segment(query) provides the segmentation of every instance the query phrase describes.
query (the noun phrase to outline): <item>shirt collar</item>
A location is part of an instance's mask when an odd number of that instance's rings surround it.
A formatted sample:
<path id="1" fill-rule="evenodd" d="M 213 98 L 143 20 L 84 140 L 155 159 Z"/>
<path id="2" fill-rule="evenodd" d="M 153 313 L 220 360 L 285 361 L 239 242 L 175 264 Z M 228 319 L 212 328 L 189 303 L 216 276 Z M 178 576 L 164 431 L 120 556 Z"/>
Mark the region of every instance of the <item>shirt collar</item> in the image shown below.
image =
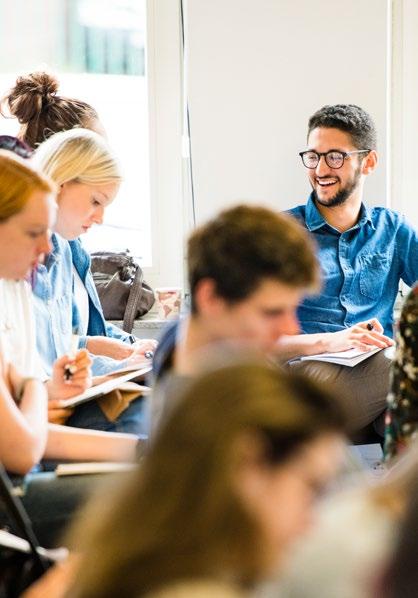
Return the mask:
<path id="1" fill-rule="evenodd" d="M 50 240 L 52 245 L 52 251 L 46 256 L 45 261 L 45 265 L 49 271 L 53 264 L 60 261 L 59 244 L 55 233 L 54 232 L 51 236 Z"/>
<path id="2" fill-rule="evenodd" d="M 323 217 L 317 208 L 313 199 L 312 194 L 309 197 L 306 207 L 305 218 L 306 225 L 309 231 L 314 231 L 322 227 L 327 224 L 326 220 Z"/>
<path id="3" fill-rule="evenodd" d="M 305 220 L 308 230 L 314 231 L 328 224 L 317 208 L 311 194 L 306 205 Z M 353 228 L 359 228 L 368 222 L 374 230 L 375 229 L 372 218 L 371 208 L 362 203 L 360 209 L 359 220 Z"/>
<path id="4" fill-rule="evenodd" d="M 365 205 L 366 204 L 362 203 L 361 206 L 359 218 L 357 225 L 360 227 L 368 222 L 375 231 L 375 227 L 372 218 L 372 211 L 370 207 Z"/>

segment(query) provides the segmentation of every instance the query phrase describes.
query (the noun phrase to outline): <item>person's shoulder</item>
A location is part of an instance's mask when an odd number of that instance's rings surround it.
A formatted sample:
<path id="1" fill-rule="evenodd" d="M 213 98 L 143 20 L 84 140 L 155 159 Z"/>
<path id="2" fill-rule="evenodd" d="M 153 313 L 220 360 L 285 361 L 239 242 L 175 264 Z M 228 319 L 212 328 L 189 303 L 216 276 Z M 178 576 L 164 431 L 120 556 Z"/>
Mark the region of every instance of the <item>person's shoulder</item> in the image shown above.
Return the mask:
<path id="1" fill-rule="evenodd" d="M 304 216 L 306 212 L 306 204 L 303 204 L 290 208 L 284 211 L 284 213 L 286 213 L 290 215 L 302 215 Z"/>
<path id="2" fill-rule="evenodd" d="M 383 230 L 387 232 L 391 231 L 392 235 L 400 236 L 402 239 L 405 235 L 410 236 L 416 234 L 415 228 L 407 221 L 404 215 L 392 209 L 386 207 L 376 206 L 368 209 L 371 215 L 371 219 L 376 230 L 381 231 Z"/>
<path id="3" fill-rule="evenodd" d="M 304 224 L 305 223 L 306 215 L 306 204 L 304 204 L 285 210 L 283 213 L 294 218 L 300 223 Z"/>
<path id="4" fill-rule="evenodd" d="M 177 332 L 179 325 L 179 320 L 173 320 L 168 322 L 163 328 L 161 336 L 159 340 L 159 347 L 167 343 L 171 343 L 175 342 L 175 337 L 176 339 Z"/>
<path id="5" fill-rule="evenodd" d="M 0 294 L 4 296 L 8 296 L 10 297 L 15 296 L 19 296 L 25 298 L 30 298 L 31 294 L 30 284 L 25 280 L 12 280 L 0 279 Z"/>
<path id="6" fill-rule="evenodd" d="M 171 368 L 173 355 L 175 349 L 177 334 L 179 326 L 179 320 L 168 323 L 163 329 L 159 341 L 158 346 L 153 359 L 153 375 L 156 380 L 166 373 Z"/>
<path id="7" fill-rule="evenodd" d="M 395 226 L 399 226 L 400 224 L 405 222 L 404 216 L 398 212 L 390 208 L 379 206 L 369 207 L 369 211 L 371 215 L 373 222 L 382 221 L 392 224 Z"/>

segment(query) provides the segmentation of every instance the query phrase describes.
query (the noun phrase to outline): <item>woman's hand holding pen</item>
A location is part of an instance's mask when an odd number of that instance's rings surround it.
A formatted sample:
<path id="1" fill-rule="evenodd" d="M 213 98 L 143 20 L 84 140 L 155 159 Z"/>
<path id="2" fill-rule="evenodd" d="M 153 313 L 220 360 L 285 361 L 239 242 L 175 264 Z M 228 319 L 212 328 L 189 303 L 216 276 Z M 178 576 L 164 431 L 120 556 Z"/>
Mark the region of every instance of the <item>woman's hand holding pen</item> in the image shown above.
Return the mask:
<path id="1" fill-rule="evenodd" d="M 92 385 L 91 368 L 92 361 L 86 349 L 81 349 L 73 355 L 65 355 L 56 360 L 53 367 L 52 378 L 47 382 L 49 400 L 64 400 L 83 392 Z"/>
<path id="2" fill-rule="evenodd" d="M 68 418 L 73 413 L 73 409 L 63 408 L 62 401 L 83 392 L 92 385 L 91 368 L 92 361 L 86 349 L 82 349 L 71 355 L 65 355 L 60 358 L 54 363 L 52 377 L 47 383 L 48 391 L 48 421 L 51 423 L 64 424 Z"/>
<path id="3" fill-rule="evenodd" d="M 351 348 L 356 348 L 362 351 L 370 350 L 377 347 L 383 349 L 391 346 L 394 344 L 393 340 L 383 334 L 384 330 L 382 326 L 378 320 L 374 318 L 373 319 L 359 323 L 351 327 L 341 331 L 325 334 L 325 340 L 323 352 L 337 352 L 347 350 Z"/>

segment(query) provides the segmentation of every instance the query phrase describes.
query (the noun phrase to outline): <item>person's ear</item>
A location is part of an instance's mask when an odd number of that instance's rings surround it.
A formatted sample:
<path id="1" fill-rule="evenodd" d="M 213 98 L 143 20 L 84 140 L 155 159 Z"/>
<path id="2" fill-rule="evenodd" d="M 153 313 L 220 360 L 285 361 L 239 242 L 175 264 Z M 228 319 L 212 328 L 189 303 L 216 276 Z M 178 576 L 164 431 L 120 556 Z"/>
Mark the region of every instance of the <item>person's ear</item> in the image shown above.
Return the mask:
<path id="1" fill-rule="evenodd" d="M 235 486 L 237 493 L 248 507 L 253 507 L 266 495 L 266 491 L 270 477 L 270 468 L 264 463 L 264 452 L 265 446 L 261 439 L 254 433 L 246 433 L 236 440 L 234 449 L 236 466 L 235 475 Z"/>
<path id="2" fill-rule="evenodd" d="M 367 175 L 372 173 L 375 169 L 377 165 L 378 161 L 378 155 L 376 151 L 375 150 L 371 150 L 366 156 L 363 160 L 362 169 L 362 174 Z"/>
<path id="3" fill-rule="evenodd" d="M 216 284 L 214 280 L 210 278 L 203 278 L 197 284 L 194 293 L 194 297 L 196 308 L 198 314 L 215 316 L 218 315 L 225 302 L 216 292 Z"/>
<path id="4" fill-rule="evenodd" d="M 65 187 L 66 183 L 63 183 L 59 185 L 57 189 L 56 200 L 57 205 L 59 204 L 62 198 L 62 194 L 65 189 Z"/>

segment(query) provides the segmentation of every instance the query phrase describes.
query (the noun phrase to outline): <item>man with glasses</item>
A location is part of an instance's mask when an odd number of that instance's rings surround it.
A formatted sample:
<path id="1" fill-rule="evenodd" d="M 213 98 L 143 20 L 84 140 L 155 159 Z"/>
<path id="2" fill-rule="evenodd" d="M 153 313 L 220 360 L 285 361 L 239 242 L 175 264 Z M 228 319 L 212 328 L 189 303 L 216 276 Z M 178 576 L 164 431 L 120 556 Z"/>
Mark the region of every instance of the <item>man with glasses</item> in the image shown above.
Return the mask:
<path id="1" fill-rule="evenodd" d="M 307 204 L 291 209 L 290 213 L 308 229 L 317 243 L 319 260 L 322 268 L 323 284 L 320 294 L 306 298 L 297 312 L 304 335 L 282 338 L 281 343 L 289 355 L 307 355 L 325 352 L 339 352 L 354 347 L 364 350 L 376 347 L 386 348 L 392 344 L 393 309 L 400 280 L 411 286 L 418 278 L 418 238 L 414 229 L 397 213 L 383 207 L 369 208 L 362 202 L 363 188 L 367 176 L 373 172 L 377 165 L 376 138 L 375 126 L 370 116 L 357 105 L 336 105 L 322 107 L 309 119 L 307 149 L 300 153 L 312 190 Z M 389 361 L 382 351 L 352 368 L 328 363 L 300 362 L 295 366 L 320 379 L 333 383 L 349 391 L 355 428 L 363 427 L 373 421 L 384 411 L 389 384 Z"/>

